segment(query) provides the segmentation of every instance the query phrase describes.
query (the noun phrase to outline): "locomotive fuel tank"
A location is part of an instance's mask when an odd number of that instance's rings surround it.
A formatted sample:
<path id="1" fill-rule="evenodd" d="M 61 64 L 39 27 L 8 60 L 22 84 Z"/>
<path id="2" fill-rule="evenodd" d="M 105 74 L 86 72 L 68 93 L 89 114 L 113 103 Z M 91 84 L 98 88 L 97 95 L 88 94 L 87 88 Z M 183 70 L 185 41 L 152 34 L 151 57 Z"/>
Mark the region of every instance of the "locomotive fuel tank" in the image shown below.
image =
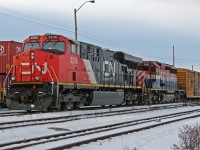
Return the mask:
<path id="1" fill-rule="evenodd" d="M 113 92 L 107 91 L 93 91 L 93 100 L 91 104 L 92 106 L 103 105 L 119 105 L 123 103 L 124 97 L 124 92 L 122 91 L 117 91 Z"/>

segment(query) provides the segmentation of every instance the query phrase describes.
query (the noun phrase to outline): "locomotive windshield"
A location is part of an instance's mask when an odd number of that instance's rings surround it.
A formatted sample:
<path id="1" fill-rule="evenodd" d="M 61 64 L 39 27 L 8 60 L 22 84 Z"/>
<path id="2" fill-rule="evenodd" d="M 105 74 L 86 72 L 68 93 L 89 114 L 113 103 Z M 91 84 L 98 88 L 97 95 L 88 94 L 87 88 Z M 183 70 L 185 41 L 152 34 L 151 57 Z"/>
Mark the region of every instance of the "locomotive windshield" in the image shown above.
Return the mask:
<path id="1" fill-rule="evenodd" d="M 24 51 L 32 49 L 39 49 L 40 47 L 40 43 L 38 42 L 27 42 L 29 43 L 25 43 L 24 47 Z"/>
<path id="2" fill-rule="evenodd" d="M 43 45 L 43 49 L 54 49 L 62 51 L 65 51 L 65 42 L 44 42 Z"/>

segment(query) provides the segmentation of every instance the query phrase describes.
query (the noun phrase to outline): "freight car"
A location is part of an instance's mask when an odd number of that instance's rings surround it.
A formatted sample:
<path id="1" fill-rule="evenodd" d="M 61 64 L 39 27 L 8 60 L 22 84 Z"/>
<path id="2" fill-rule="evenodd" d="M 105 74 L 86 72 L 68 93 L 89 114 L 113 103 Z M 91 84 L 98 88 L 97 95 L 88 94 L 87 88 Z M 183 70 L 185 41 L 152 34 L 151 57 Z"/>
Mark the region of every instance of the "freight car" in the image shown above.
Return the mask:
<path id="1" fill-rule="evenodd" d="M 0 62 L 1 60 L 0 67 L 0 106 L 4 105 L 5 103 L 5 97 L 6 95 L 5 90 L 6 92 L 5 87 L 9 86 L 11 79 L 11 74 L 8 74 L 10 68 L 12 64 L 13 56 L 21 52 L 22 50 L 22 45 L 23 43 L 12 41 L 0 41 Z M 4 84 L 4 82 L 6 78 L 7 75 L 7 79 L 8 78 Z"/>
<path id="2" fill-rule="evenodd" d="M 184 91 L 184 99 L 191 100 L 200 99 L 200 73 L 196 71 L 191 70 L 182 68 L 178 68 L 177 71 L 178 88 L 179 89 L 183 91 Z"/>
<path id="3" fill-rule="evenodd" d="M 142 58 L 133 56 L 120 51 L 112 51 L 92 44 L 76 41 L 59 35 L 48 34 L 42 35 L 31 36 L 24 41 L 23 48 L 24 52 L 13 57 L 13 65 L 10 70 L 12 73 L 12 83 L 8 89 L 6 102 L 9 109 L 15 109 L 33 110 L 56 109 L 67 109 L 89 105 L 128 105 L 150 103 L 155 103 L 167 101 L 174 101 L 179 99 L 180 92 L 177 89 L 176 70 L 177 69 L 171 66 L 157 62 L 148 62 L 142 61 Z"/>

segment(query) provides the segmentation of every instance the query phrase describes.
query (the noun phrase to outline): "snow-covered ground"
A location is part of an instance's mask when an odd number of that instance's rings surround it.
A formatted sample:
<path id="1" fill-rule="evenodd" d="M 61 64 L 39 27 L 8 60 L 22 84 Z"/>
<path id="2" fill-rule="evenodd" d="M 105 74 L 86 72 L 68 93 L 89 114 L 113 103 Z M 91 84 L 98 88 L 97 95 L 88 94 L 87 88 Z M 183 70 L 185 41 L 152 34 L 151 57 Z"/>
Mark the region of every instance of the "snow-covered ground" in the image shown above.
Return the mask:
<path id="1" fill-rule="evenodd" d="M 135 147 L 138 150 L 171 150 L 173 146 L 173 144 L 175 144 L 179 143 L 178 132 L 181 126 L 186 125 L 186 124 L 190 125 L 198 123 L 200 123 L 200 118 L 196 118 L 194 119 L 190 119 L 185 121 L 181 121 L 176 123 L 170 124 L 164 126 L 160 126 L 152 129 L 141 131 L 137 133 L 132 133 L 118 137 L 114 137 L 106 140 L 103 140 L 84 145 L 79 146 L 79 147 L 72 148 L 69 150 L 112 150 L 110 149 L 117 150 L 134 150 Z"/>
<path id="2" fill-rule="evenodd" d="M 182 121 L 163 126 L 160 126 L 153 129 L 146 130 L 136 133 L 130 133 L 130 134 L 112 138 L 105 140 L 92 143 L 73 148 L 71 150 L 91 150 L 89 149 L 102 150 L 112 149 L 119 150 L 131 150 L 136 147 L 139 150 L 170 150 L 174 143 L 178 143 L 179 139 L 178 138 L 178 132 L 179 128 L 186 124 L 191 124 L 200 123 L 200 118 L 190 119 L 191 120 Z M 200 106 L 195 106 L 191 107 L 190 106 L 186 107 L 182 107 L 182 108 L 158 110 L 147 112 L 140 113 L 106 117 L 99 117 L 95 118 L 72 121 L 68 122 L 35 126 L 31 126 L 20 128 L 0 130 L 0 143 L 11 142 L 9 141 L 24 139 L 32 137 L 39 137 L 45 135 L 55 134 L 64 132 L 69 131 L 74 131 L 79 129 L 83 129 L 103 125 L 119 122 L 139 119 L 161 115 L 164 115 L 188 110 L 200 109 Z M 116 109 L 102 110 L 78 111 L 63 112 L 49 113 L 45 113 L 29 115 L 15 116 L 5 117 L 1 117 L 0 122 L 7 122 L 11 121 L 41 118 L 60 116 L 67 115 L 74 115 L 84 113 L 98 112 L 105 111 L 111 111 Z M 53 128 L 60 128 L 65 130 L 61 131 L 53 130 Z M 122 109 L 127 109 L 125 108 L 119 108 Z M 135 106 L 134 108 L 139 108 Z M 37 149 L 36 147 L 32 149 Z"/>

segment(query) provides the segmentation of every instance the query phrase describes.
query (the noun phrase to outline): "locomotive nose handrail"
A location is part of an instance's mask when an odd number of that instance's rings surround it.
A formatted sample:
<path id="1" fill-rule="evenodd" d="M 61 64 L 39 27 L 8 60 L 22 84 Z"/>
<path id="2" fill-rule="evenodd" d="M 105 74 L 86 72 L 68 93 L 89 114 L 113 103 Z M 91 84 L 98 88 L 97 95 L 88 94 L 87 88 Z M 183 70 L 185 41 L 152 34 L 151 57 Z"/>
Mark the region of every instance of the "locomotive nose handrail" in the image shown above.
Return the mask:
<path id="1" fill-rule="evenodd" d="M 5 79 L 3 83 L 3 89 L 5 86 L 5 84 L 7 80 L 9 75 L 10 75 L 11 69 L 12 71 L 13 66 L 14 66 L 16 65 L 11 65 L 11 68 L 10 68 L 8 73 L 7 74 Z"/>
<path id="2" fill-rule="evenodd" d="M 9 76 L 12 69 L 15 65 L 11 65 L 11 68 L 9 70 L 3 83 L 3 90 L 5 89 L 5 84 L 8 78 L 8 76 Z M 4 96 L 4 92 L 3 92 L 3 96 Z"/>
<path id="3" fill-rule="evenodd" d="M 48 64 L 48 65 L 52 70 L 54 74 L 55 78 L 56 76 L 56 80 L 58 83 L 58 79 L 53 67 L 52 66 Z"/>
<path id="4" fill-rule="evenodd" d="M 52 70 L 56 79 L 56 80 L 58 84 L 58 78 L 53 67 L 52 66 L 48 64 L 48 65 Z M 54 84 L 52 76 L 49 71 L 49 69 L 47 70 L 52 80 L 52 96 L 54 92 L 53 90 L 53 86 Z M 57 98 L 58 96 L 58 92 L 59 94 L 58 88 L 59 90 L 58 85 L 57 83 L 57 89 L 56 88 L 57 92 Z"/>

